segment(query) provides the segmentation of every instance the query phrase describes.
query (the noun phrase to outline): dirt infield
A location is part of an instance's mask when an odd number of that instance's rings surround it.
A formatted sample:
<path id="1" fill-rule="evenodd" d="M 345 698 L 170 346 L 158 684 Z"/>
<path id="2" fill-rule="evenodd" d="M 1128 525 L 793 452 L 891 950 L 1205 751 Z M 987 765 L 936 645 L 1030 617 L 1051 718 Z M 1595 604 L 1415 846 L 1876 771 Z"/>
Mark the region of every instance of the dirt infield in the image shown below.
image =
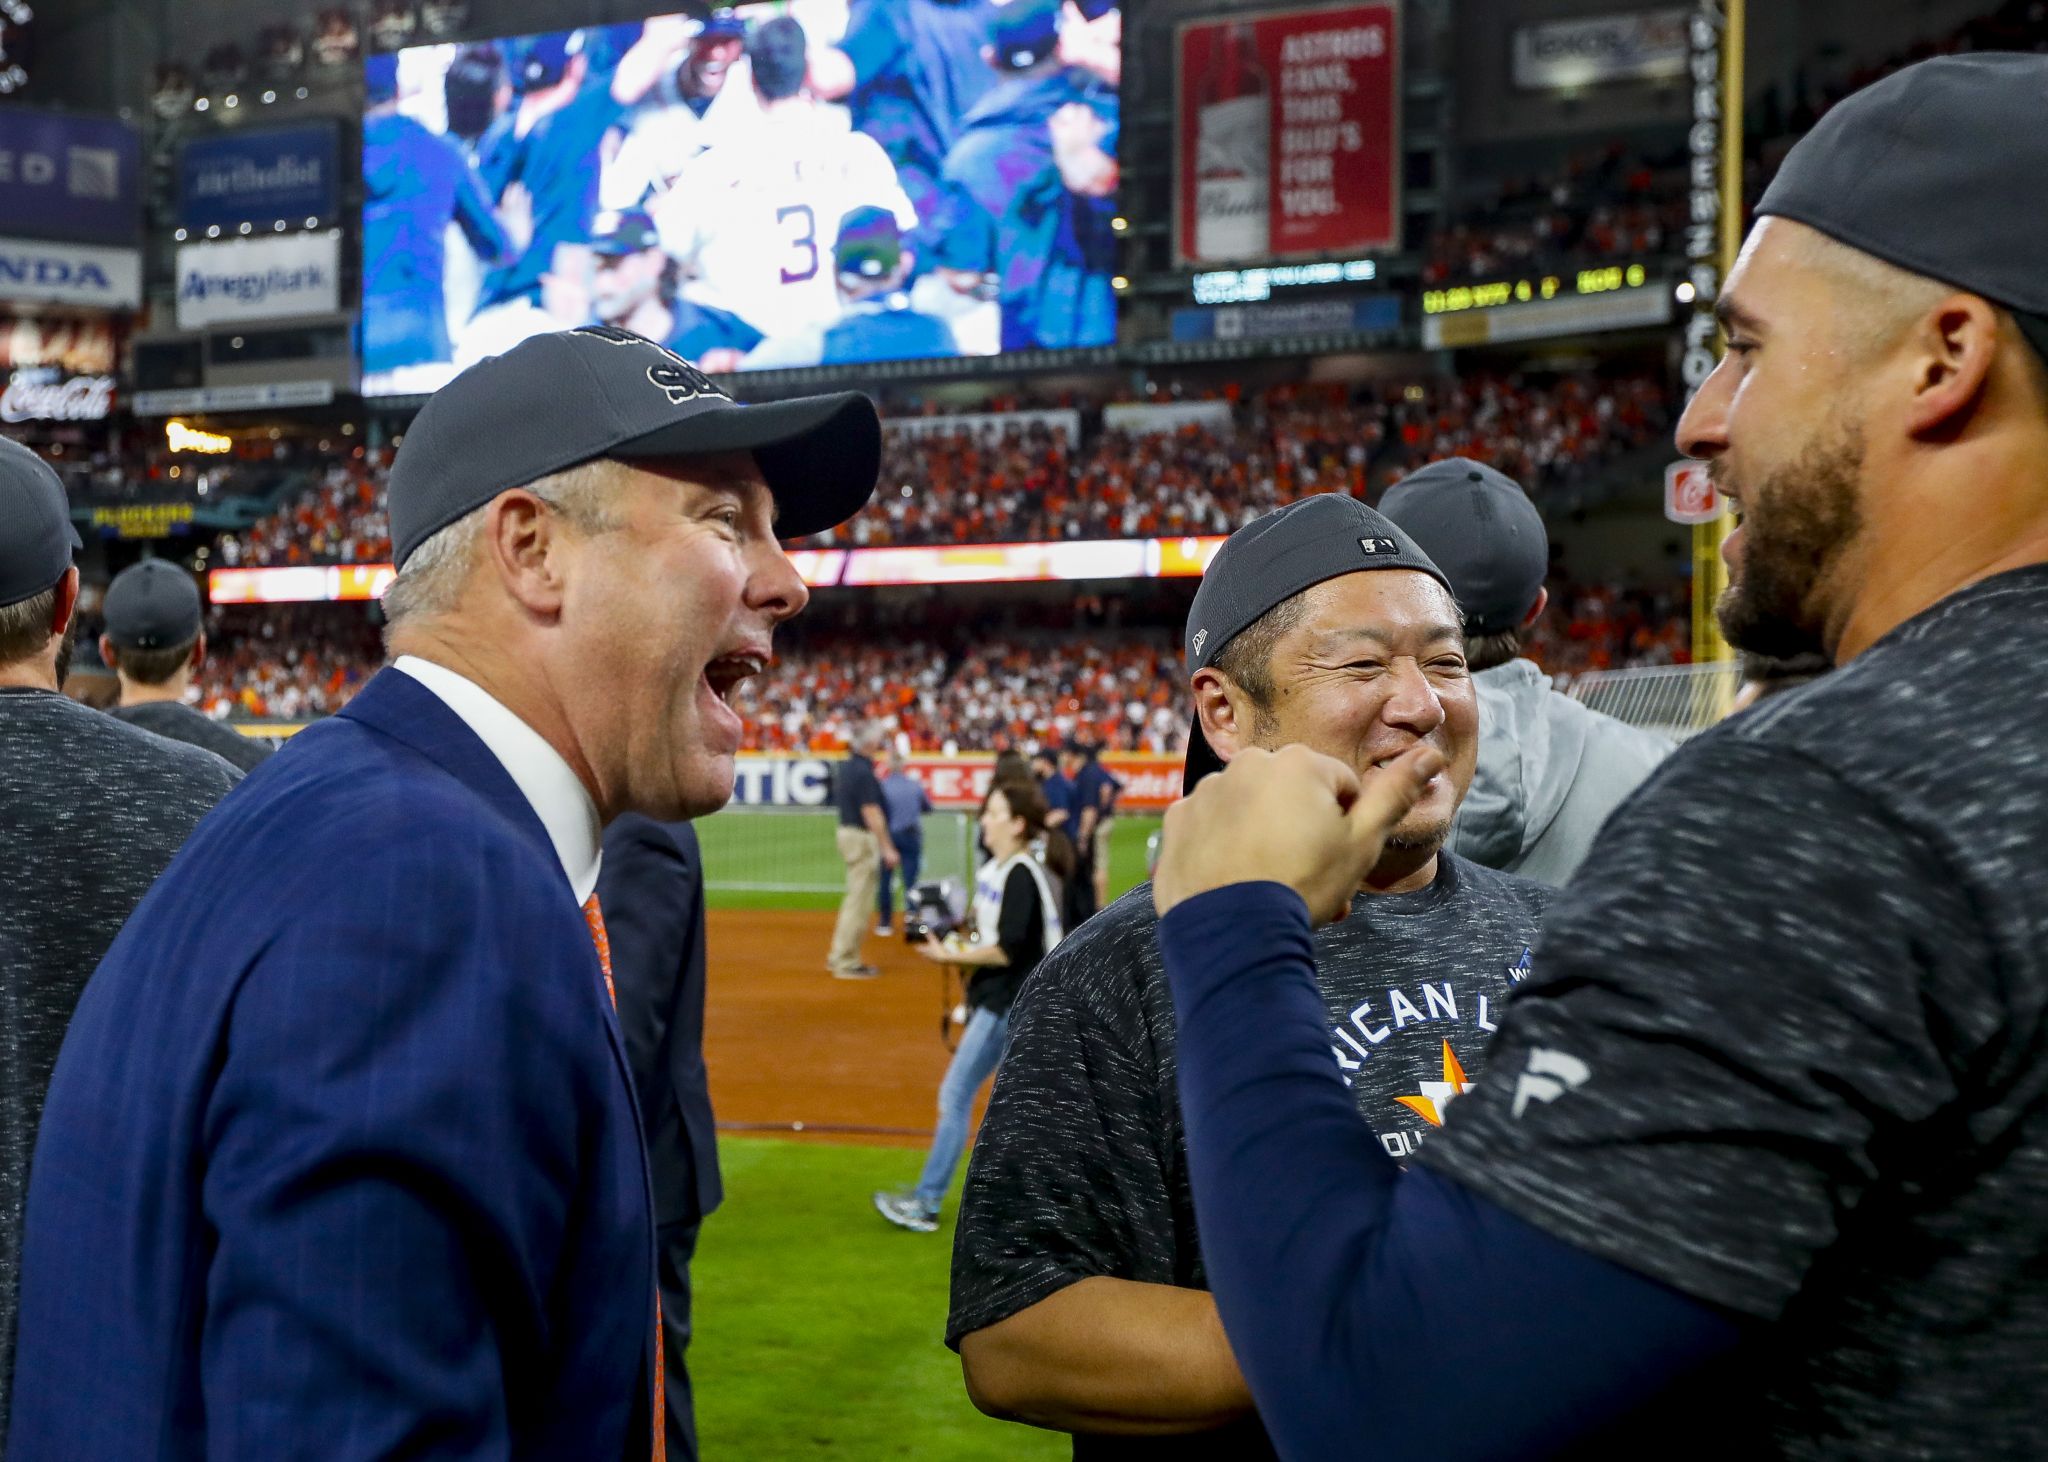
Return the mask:
<path id="1" fill-rule="evenodd" d="M 817 1140 L 917 1147 L 928 1141 L 934 1121 L 937 1089 L 950 1055 L 940 1038 L 941 972 L 895 938 L 869 937 L 865 954 L 883 973 L 871 981 L 834 980 L 825 967 L 834 915 L 817 911 L 712 909 L 707 915 L 708 966 L 705 1052 L 720 1130 L 797 1136 Z"/>

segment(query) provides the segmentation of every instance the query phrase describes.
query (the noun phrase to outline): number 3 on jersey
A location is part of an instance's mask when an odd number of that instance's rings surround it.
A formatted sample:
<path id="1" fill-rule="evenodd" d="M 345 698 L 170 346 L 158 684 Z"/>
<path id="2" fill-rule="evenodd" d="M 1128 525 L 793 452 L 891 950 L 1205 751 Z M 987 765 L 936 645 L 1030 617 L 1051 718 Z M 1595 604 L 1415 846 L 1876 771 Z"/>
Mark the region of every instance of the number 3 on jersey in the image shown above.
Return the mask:
<path id="1" fill-rule="evenodd" d="M 793 269 L 786 264 L 780 271 L 781 283 L 788 284 L 805 282 L 816 276 L 821 265 L 814 210 L 807 203 L 778 208 L 776 215 L 778 225 L 787 225 L 789 229 L 787 244 L 802 267 Z"/>

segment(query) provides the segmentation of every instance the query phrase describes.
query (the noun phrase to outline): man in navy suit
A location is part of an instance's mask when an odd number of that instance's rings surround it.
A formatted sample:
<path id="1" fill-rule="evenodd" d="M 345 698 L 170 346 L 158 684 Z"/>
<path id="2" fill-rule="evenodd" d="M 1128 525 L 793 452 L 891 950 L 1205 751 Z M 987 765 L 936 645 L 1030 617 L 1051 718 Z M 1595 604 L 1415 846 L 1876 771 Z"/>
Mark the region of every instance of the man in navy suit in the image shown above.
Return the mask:
<path id="1" fill-rule="evenodd" d="M 610 939 L 619 1021 L 640 1107 L 652 1184 L 664 1347 L 668 1462 L 697 1462 L 692 1391 L 685 1361 L 691 1334 L 690 1266 L 702 1221 L 722 1200 L 714 1121 L 703 1054 L 705 986 L 704 876 L 697 836 L 688 822 L 666 823 L 629 813 L 606 828 L 598 891 Z"/>
<path id="2" fill-rule="evenodd" d="M 729 799 L 743 727 L 725 697 L 769 661 L 774 627 L 802 609 L 808 593 L 776 541 L 836 525 L 869 498 L 878 468 L 880 430 L 871 403 L 852 394 L 740 408 L 682 359 L 639 337 L 601 328 L 538 336 L 464 373 L 428 402 L 409 429 L 389 486 L 398 576 L 386 599 L 391 665 L 339 715 L 296 738 L 206 818 L 130 919 L 87 987 L 58 1060 L 30 1173 L 11 1457 L 634 1458 L 661 1456 L 652 1197 L 596 888 L 602 825 L 629 810 L 672 821 L 710 811 Z"/>

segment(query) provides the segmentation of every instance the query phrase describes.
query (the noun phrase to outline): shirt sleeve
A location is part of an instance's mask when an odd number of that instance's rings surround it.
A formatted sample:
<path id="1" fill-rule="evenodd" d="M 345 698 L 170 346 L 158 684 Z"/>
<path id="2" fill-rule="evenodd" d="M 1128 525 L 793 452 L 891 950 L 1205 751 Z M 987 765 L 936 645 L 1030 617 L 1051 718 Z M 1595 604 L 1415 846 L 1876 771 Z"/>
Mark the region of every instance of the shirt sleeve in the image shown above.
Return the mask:
<path id="1" fill-rule="evenodd" d="M 1668 763 L 1611 825 L 1548 916 L 1531 977 L 1508 1008 L 1485 1074 L 1420 1159 L 1564 1240 L 1735 1311 L 1777 1317 L 1877 1180 L 1886 1153 L 1910 1152 L 1957 1094 L 1956 1074 L 2003 1020 L 1979 973 L 1997 965 L 1975 913 L 1968 877 L 1927 838 L 1802 754 L 1730 736 L 1695 744 Z"/>
<path id="2" fill-rule="evenodd" d="M 1026 867 L 1019 866 L 1012 869 L 1005 882 L 998 922 L 998 942 L 1005 954 L 1011 969 L 1022 971 L 1036 964 L 1044 956 L 1044 926 L 1042 905 L 1036 881 Z"/>
<path id="3" fill-rule="evenodd" d="M 1190 1172 L 1211 1284 L 1234 1352 L 1282 1457 L 1356 1456 L 1367 1417 L 1373 1457 L 1453 1462 L 1563 1454 L 1733 1347 L 1740 1335 L 1733 1321 L 1664 1286 L 1563 1243 L 1444 1178 L 1420 1170 L 1404 1177 L 1359 1116 L 1328 1048 L 1326 1004 L 1316 987 L 1307 909 L 1290 888 L 1268 883 L 1230 886 L 1184 902 L 1160 923 L 1159 938 L 1180 1019 L 1180 1087 L 1187 1120 Z"/>
<path id="4" fill-rule="evenodd" d="M 973 1152 L 957 1222 L 946 1342 L 957 1350 L 961 1337 L 1005 1319 L 1081 1279 L 1099 1274 L 1160 1283 L 1186 1282 L 1175 1266 L 1176 1249 L 1194 1250 L 1171 1200 L 1169 1154 L 1173 1143 L 1134 988 L 1090 967 L 1090 940 L 1062 945 L 1028 978 L 1013 1010 L 1005 1056 Z"/>

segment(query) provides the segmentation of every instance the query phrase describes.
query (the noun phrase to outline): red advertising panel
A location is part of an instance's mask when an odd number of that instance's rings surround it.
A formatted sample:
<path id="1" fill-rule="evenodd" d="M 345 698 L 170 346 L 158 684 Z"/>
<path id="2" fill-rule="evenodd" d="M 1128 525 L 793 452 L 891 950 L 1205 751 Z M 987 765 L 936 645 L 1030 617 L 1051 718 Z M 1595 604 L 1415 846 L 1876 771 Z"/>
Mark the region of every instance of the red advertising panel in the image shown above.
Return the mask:
<path id="1" fill-rule="evenodd" d="M 901 760 L 902 771 L 922 785 L 937 807 L 950 810 L 977 809 L 993 777 L 994 757 L 985 753 L 951 756 L 914 754 Z M 1116 805 L 1123 811 L 1160 811 L 1180 798 L 1184 766 L 1183 757 L 1140 753 L 1104 752 L 1101 762 L 1124 783 Z"/>
<path id="2" fill-rule="evenodd" d="M 1396 8 L 1390 5 L 1351 5 L 1332 8 L 1262 13 L 1185 24 L 1178 33 L 1176 249 L 1185 265 L 1216 265 L 1290 257 L 1353 254 L 1396 246 L 1399 241 L 1399 65 Z"/>

